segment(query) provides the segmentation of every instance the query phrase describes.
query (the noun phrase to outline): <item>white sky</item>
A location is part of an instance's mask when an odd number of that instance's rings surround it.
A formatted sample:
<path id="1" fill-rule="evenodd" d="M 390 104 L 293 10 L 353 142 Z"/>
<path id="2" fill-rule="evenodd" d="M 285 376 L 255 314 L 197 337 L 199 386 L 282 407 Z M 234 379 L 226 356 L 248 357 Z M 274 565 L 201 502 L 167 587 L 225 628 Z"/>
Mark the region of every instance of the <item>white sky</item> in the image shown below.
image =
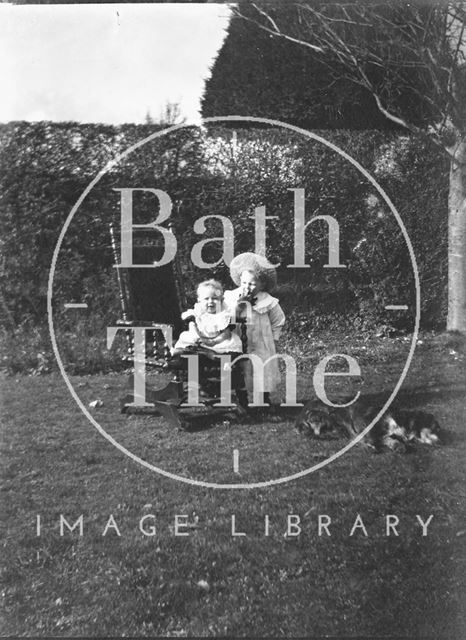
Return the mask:
<path id="1" fill-rule="evenodd" d="M 180 103 L 182 115 L 190 121 L 199 120 L 200 100 L 209 69 L 224 38 L 230 12 L 227 4 L 191 4 L 0 5 L 0 122 L 15 120 L 69 120 L 106 123 L 143 122 L 148 110 L 156 120 L 167 101 Z"/>

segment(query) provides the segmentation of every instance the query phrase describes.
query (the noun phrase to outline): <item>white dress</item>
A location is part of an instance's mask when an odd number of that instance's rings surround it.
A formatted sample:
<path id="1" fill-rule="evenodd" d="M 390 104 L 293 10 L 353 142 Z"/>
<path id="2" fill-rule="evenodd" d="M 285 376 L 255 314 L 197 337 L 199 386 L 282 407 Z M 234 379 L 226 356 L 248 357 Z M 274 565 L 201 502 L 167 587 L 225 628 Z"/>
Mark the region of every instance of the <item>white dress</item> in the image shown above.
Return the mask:
<path id="1" fill-rule="evenodd" d="M 273 297 L 268 292 L 257 292 L 256 301 L 251 310 L 250 316 L 247 320 L 248 353 L 257 355 L 264 362 L 276 353 L 275 342 L 279 337 L 286 318 L 277 298 Z M 280 381 L 280 377 L 277 359 L 273 359 L 265 368 L 263 386 L 259 376 L 255 381 L 255 386 L 258 391 L 274 393 Z M 224 293 L 224 302 L 234 316 L 238 301 L 242 293 L 241 287 Z M 252 366 L 250 362 L 245 360 L 245 380 L 250 400 L 252 400 Z"/>
<path id="2" fill-rule="evenodd" d="M 182 350 L 199 345 L 212 350 L 220 354 L 232 353 L 242 353 L 242 344 L 240 338 L 237 334 L 228 327 L 232 322 L 231 312 L 225 308 L 221 309 L 218 313 L 212 314 L 203 311 L 200 305 L 196 303 L 193 309 L 184 313 L 182 317 L 194 316 L 194 321 L 189 323 L 189 329 L 181 333 L 172 351 L 178 350 Z"/>

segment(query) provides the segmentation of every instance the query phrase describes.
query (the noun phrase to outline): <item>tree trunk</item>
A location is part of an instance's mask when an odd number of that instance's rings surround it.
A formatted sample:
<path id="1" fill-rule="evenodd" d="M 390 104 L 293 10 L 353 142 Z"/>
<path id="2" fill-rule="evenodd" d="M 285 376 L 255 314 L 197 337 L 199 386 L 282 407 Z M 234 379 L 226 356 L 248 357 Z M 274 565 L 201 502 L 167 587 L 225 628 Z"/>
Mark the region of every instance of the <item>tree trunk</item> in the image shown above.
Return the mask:
<path id="1" fill-rule="evenodd" d="M 466 140 L 461 140 L 451 150 L 459 164 L 452 163 L 450 171 L 449 197 L 448 204 L 449 211 L 448 232 L 449 236 L 448 247 L 448 307 L 447 330 L 455 330 L 466 334 Z"/>

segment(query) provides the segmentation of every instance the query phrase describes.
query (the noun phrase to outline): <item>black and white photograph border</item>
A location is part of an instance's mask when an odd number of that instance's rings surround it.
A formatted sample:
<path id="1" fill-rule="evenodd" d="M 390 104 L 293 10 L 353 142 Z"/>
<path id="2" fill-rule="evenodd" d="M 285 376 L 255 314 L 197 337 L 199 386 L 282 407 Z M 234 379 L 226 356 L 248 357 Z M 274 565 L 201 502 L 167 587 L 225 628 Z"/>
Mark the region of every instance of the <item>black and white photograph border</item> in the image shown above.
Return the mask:
<path id="1" fill-rule="evenodd" d="M 0 6 L 1 71 L 7 96 L 0 110 L 2 406 L 2 625 L 5 636 L 289 637 L 462 638 L 466 629 L 464 471 L 466 374 L 465 9 L 465 2 L 240 2 L 236 3 L 17 4 Z"/>

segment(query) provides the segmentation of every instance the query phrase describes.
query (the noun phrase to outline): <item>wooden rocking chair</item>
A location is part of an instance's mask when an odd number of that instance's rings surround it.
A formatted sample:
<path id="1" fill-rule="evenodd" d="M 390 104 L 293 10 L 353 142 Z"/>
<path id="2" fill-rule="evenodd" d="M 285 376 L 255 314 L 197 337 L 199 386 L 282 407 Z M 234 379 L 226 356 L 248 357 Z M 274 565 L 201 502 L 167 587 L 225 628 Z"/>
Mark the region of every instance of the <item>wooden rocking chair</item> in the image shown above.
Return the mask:
<path id="1" fill-rule="evenodd" d="M 121 327 L 126 327 L 127 353 L 122 357 L 125 363 L 133 367 L 135 351 L 132 327 L 144 326 L 154 328 L 146 332 L 145 359 L 146 368 L 166 373 L 171 378 L 164 387 L 159 389 L 152 388 L 146 382 L 145 397 L 146 406 L 138 406 L 134 393 L 134 375 L 129 376 L 129 392 L 119 401 L 122 413 L 142 412 L 162 415 L 176 428 L 186 430 L 194 425 L 210 422 L 216 416 L 227 414 L 231 417 L 245 414 L 244 403 L 238 399 L 245 397 L 242 363 L 233 364 L 231 374 L 231 384 L 235 405 L 231 407 L 216 406 L 220 401 L 220 357 L 203 349 L 199 350 L 199 384 L 203 393 L 198 405 L 187 406 L 188 392 L 187 359 L 172 358 L 170 349 L 184 327 L 180 314 L 188 307 L 183 287 L 180 265 L 176 258 L 168 264 L 151 268 L 134 267 L 126 268 L 119 266 L 118 244 L 114 228 L 110 225 L 110 234 L 119 288 L 122 317 L 116 324 Z M 162 241 L 137 228 L 133 232 L 133 263 L 151 265 L 160 258 L 160 254 L 163 250 Z M 241 321 L 241 336 L 244 354 L 247 350 L 247 339 L 245 322 Z M 168 325 L 171 329 L 171 337 L 166 329 Z"/>

